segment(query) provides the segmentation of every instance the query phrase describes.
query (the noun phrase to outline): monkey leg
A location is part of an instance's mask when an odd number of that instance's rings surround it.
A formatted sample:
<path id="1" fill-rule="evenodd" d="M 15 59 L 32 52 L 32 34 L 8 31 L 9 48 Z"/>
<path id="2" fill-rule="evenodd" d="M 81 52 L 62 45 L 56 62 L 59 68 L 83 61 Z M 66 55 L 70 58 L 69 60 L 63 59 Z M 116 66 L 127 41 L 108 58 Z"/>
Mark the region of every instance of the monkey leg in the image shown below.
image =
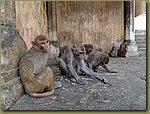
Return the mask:
<path id="1" fill-rule="evenodd" d="M 81 71 L 80 73 L 81 69 L 79 63 L 78 63 L 76 67 L 76 70 L 77 74 L 81 74 Z"/>
<path id="2" fill-rule="evenodd" d="M 40 82 L 41 85 L 43 85 L 43 89 L 50 90 L 52 90 L 54 87 L 54 80 L 52 71 L 49 67 L 45 67 L 36 77 L 37 81 Z"/>
<path id="3" fill-rule="evenodd" d="M 47 82 L 47 85 L 44 85 L 47 87 L 45 88 L 47 91 L 51 91 L 50 90 L 59 88 L 63 85 L 59 82 L 54 82 L 54 79 L 52 71 L 49 67 L 45 67 L 41 73 L 38 75 L 42 76 L 41 75 L 45 76 L 45 80 L 43 76 L 43 82 L 41 82 L 46 84 Z M 41 79 L 41 81 L 42 81 L 42 80 Z"/>
<path id="4" fill-rule="evenodd" d="M 89 68 L 92 69 L 92 63 L 88 63 Z"/>
<path id="5" fill-rule="evenodd" d="M 69 71 L 68 70 L 66 64 L 62 58 L 57 58 L 57 63 L 58 61 L 59 68 L 61 72 L 61 74 L 68 74 Z"/>
<path id="6" fill-rule="evenodd" d="M 29 81 L 25 83 L 25 89 L 27 93 L 28 94 L 33 97 L 46 97 L 54 94 L 54 82 L 52 70 L 48 67 L 45 67 L 40 73 L 34 76 L 34 80 L 27 80 Z M 44 92 L 45 89 L 47 92 Z"/>

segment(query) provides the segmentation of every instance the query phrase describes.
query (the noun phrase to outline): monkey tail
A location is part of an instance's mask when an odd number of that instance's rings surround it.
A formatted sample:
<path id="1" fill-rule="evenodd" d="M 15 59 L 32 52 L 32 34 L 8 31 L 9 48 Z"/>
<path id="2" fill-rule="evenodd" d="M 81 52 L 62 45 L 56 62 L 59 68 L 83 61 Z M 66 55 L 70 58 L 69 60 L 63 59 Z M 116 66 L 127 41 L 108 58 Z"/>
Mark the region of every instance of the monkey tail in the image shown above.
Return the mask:
<path id="1" fill-rule="evenodd" d="M 50 96 L 54 94 L 54 89 L 53 89 L 50 91 L 42 93 L 38 93 L 30 92 L 27 90 L 26 89 L 27 94 L 28 94 L 33 97 L 39 98 L 46 97 Z"/>

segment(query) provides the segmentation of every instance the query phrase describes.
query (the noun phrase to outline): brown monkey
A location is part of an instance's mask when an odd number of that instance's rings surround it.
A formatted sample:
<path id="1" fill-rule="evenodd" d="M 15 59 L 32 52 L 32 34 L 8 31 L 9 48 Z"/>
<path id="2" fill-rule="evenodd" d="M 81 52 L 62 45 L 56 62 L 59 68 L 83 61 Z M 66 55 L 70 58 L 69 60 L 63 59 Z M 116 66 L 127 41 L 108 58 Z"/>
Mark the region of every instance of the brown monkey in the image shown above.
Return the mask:
<path id="1" fill-rule="evenodd" d="M 100 80 L 104 82 L 105 83 L 109 82 L 104 78 L 103 77 L 99 77 L 97 73 L 93 72 L 93 70 L 87 67 L 85 62 L 84 59 L 84 55 L 86 54 L 84 46 L 80 43 L 74 43 L 73 45 L 67 46 L 67 49 L 66 47 L 64 51 L 63 49 L 63 53 L 59 52 L 61 53 L 57 59 L 56 59 L 58 63 L 61 73 L 69 74 L 69 76 L 70 80 L 74 82 L 82 85 L 87 83 L 86 81 L 81 78 L 78 74 L 79 71 L 81 70 L 85 73 L 89 75 L 91 78 L 95 78 Z"/>
<path id="2" fill-rule="evenodd" d="M 120 46 L 119 50 L 118 51 L 118 57 L 126 57 L 127 49 L 128 49 L 127 44 L 128 43 L 123 42 Z"/>
<path id="3" fill-rule="evenodd" d="M 85 48 L 86 54 L 88 55 L 89 54 L 94 50 L 101 52 L 107 53 L 107 54 L 109 53 L 101 48 L 98 48 L 94 49 L 92 44 L 85 44 L 83 45 Z"/>
<path id="4" fill-rule="evenodd" d="M 114 45 L 113 45 L 109 53 L 109 56 L 112 57 L 116 58 L 118 55 L 118 47 L 117 47 Z"/>
<path id="5" fill-rule="evenodd" d="M 101 48 L 97 49 L 92 49 L 94 48 L 91 49 L 92 45 L 93 44 L 86 44 L 86 47 L 84 44 L 86 52 L 88 49 L 89 50 L 93 50 L 89 53 L 85 52 L 87 53 L 87 57 L 88 55 L 86 62 L 88 64 L 89 68 L 93 69 L 95 72 L 96 70 L 99 66 L 102 66 L 107 72 L 112 73 L 117 73 L 114 71 L 112 71 L 107 68 L 106 63 L 107 65 L 109 61 L 109 57 L 108 53 Z"/>
<path id="6" fill-rule="evenodd" d="M 114 45 L 113 46 L 109 54 L 110 57 L 126 57 L 127 49 L 127 43 L 123 42 L 124 43 L 121 43 L 120 47 L 118 47 Z"/>
<path id="7" fill-rule="evenodd" d="M 102 66 L 107 72 L 112 73 L 116 73 L 116 71 L 112 71 L 107 68 L 106 64 L 108 64 L 109 60 L 109 55 L 107 53 L 101 52 L 95 50 L 91 52 L 88 56 L 87 63 L 89 67 L 95 71 L 96 71 L 99 66 Z"/>
<path id="8" fill-rule="evenodd" d="M 50 43 L 46 36 L 42 35 L 40 35 L 36 37 L 34 41 L 32 41 L 32 46 L 28 51 L 21 59 L 19 65 L 19 72 L 21 79 L 22 82 L 25 89 L 26 93 L 33 97 L 44 97 L 49 96 L 54 94 L 54 88 L 61 87 L 61 83 L 58 83 L 58 82 L 54 84 L 54 80 L 52 70 L 48 67 L 46 67 L 46 65 L 48 57 L 48 51 L 50 47 Z"/>
<path id="9" fill-rule="evenodd" d="M 90 54 L 93 50 L 93 45 L 91 44 L 85 44 L 83 45 L 85 48 L 86 54 Z"/>

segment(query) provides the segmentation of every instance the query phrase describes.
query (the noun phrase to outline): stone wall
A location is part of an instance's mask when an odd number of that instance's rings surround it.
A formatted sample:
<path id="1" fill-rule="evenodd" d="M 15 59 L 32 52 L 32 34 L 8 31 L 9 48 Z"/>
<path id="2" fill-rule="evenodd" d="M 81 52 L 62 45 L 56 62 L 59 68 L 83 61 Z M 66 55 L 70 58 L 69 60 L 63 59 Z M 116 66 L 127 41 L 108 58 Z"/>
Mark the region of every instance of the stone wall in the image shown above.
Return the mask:
<path id="1" fill-rule="evenodd" d="M 1 25 L 10 26 L 11 26 L 15 27 L 16 26 L 16 22 L 15 9 L 15 3 L 12 1 L 1 1 Z"/>
<path id="2" fill-rule="evenodd" d="M 26 52 L 27 48 L 25 43 L 20 35 L 18 30 L 16 29 L 15 4 L 13 1 L 2 1 L 1 4 L 1 44 L 1 106 L 2 110 L 6 110 L 10 108 L 19 98 L 22 95 L 23 91 L 23 87 L 21 83 L 20 78 L 18 75 L 18 64 L 21 56 Z"/>

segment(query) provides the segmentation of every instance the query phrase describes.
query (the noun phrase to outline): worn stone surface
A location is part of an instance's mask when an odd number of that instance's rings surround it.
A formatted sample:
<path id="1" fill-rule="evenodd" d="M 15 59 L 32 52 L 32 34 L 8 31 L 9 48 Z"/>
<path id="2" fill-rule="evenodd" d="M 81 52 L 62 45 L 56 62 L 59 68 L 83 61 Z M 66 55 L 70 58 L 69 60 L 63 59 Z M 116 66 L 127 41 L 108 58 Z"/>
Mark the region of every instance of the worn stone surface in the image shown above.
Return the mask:
<path id="1" fill-rule="evenodd" d="M 1 31 L 2 35 L 1 42 L 1 62 L 2 70 L 1 74 L 2 72 L 2 77 L 4 78 L 5 82 L 11 81 L 9 80 L 16 78 L 14 77 L 18 76 L 18 65 L 20 58 L 27 50 L 26 44 L 25 43 L 21 37 L 17 29 L 13 28 L 14 27 L 5 26 L 1 26 Z"/>
<path id="2" fill-rule="evenodd" d="M 48 36 L 47 18 L 46 11 L 46 1 L 15 1 L 16 7 L 16 25 L 20 33 L 20 34 L 26 43 L 28 48 L 28 50 L 31 46 L 31 42 L 36 36 L 41 34 L 44 35 Z"/>
<path id="3" fill-rule="evenodd" d="M 61 81 L 61 82 L 63 86 L 55 91 L 55 95 L 44 98 L 35 98 L 31 97 L 28 95 L 24 94 L 24 96 L 9 110 L 146 110 L 147 108 L 146 104 L 147 100 L 146 91 L 146 57 L 140 56 L 141 57 L 119 58 L 110 58 L 110 62 L 107 66 L 112 70 L 116 70 L 118 72 L 116 73 L 108 73 L 106 72 L 100 67 L 98 71 L 100 76 L 103 76 L 107 78 L 112 86 L 108 86 L 97 80 L 97 81 L 89 78 L 85 76 L 81 76 L 89 83 L 86 85 L 82 85 L 71 83 L 66 77 L 61 75 L 55 76 L 55 80 Z"/>
<path id="4" fill-rule="evenodd" d="M 1 25 L 14 26 L 16 26 L 16 17 L 15 14 L 16 16 L 15 11 L 15 2 L 13 1 L 3 1 L 5 0 L 1 1 Z"/>
<path id="5" fill-rule="evenodd" d="M 11 107 L 18 99 L 23 92 L 22 84 L 20 83 L 20 79 L 18 75 L 18 65 L 20 58 L 27 50 L 26 44 L 25 43 L 21 37 L 18 31 L 18 30 L 13 27 L 7 26 L 1 26 L 1 32 L 2 36 L 1 41 L 1 81 L 2 79 L 1 84 L 1 105 L 3 110 L 5 110 Z"/>
<path id="6" fill-rule="evenodd" d="M 20 78 L 18 77 L 16 78 L 15 78 L 10 81 L 6 83 L 1 84 L 1 92 L 2 90 L 1 95 L 1 108 L 4 110 L 6 110 L 15 104 L 18 99 L 19 99 L 22 94 L 23 96 L 23 87 L 20 81 Z"/>

